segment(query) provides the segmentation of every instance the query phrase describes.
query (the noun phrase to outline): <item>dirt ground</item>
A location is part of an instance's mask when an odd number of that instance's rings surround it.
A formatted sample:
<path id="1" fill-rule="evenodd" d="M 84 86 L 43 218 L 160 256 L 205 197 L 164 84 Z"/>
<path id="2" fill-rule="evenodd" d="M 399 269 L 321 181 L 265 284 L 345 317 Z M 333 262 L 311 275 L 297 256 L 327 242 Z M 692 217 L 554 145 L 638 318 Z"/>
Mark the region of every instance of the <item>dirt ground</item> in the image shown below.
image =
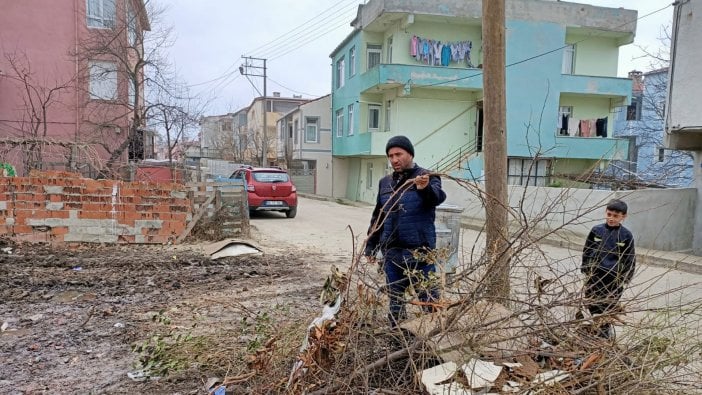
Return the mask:
<path id="1" fill-rule="evenodd" d="M 357 233 L 366 226 L 370 213 L 332 203 L 303 199 L 297 218 L 291 220 L 278 213 L 263 213 L 252 218 L 252 240 L 264 249 L 265 255 L 223 258 L 215 261 L 203 253 L 204 242 L 170 246 L 131 245 L 127 246 L 82 245 L 70 248 L 60 248 L 43 245 L 16 244 L 0 238 L 0 391 L 4 394 L 123 393 L 157 393 L 202 394 L 204 382 L 210 377 L 230 377 L 249 372 L 246 354 L 262 346 L 269 336 L 282 328 L 290 328 L 287 339 L 278 339 L 278 349 L 291 364 L 279 367 L 279 378 L 286 376 L 304 334 L 304 329 L 320 310 L 319 296 L 323 281 L 331 264 L 345 268 L 351 259 L 353 245 L 349 226 Z M 178 343 L 177 336 L 191 335 L 178 352 L 191 364 L 177 367 L 178 372 L 165 379 L 136 381 L 127 376 L 136 371 L 139 355 L 131 347 L 140 344 Z M 171 353 L 166 357 L 152 347 L 146 355 L 160 368 L 176 359 Z M 235 387 L 229 386 L 227 393 L 239 393 Z"/>
<path id="2" fill-rule="evenodd" d="M 313 313 L 319 293 L 319 283 L 309 281 L 311 268 L 305 261 L 316 260 L 308 251 L 303 255 L 292 251 L 254 256 L 224 258 L 214 261 L 200 251 L 200 245 L 170 246 L 100 246 L 90 245 L 69 249 L 37 245 L 16 245 L 6 240 L 0 240 L 0 267 L 0 356 L 0 394 L 65 393 L 203 393 L 202 383 L 207 377 L 224 373 L 221 366 L 208 371 L 208 364 L 217 365 L 206 356 L 215 354 L 223 345 L 217 339 L 224 338 L 235 345 L 249 346 L 264 339 L 265 329 L 254 330 L 245 324 L 243 317 L 256 318 L 259 312 L 277 305 L 282 316 L 301 318 Z M 200 360 L 204 363 L 168 380 L 133 381 L 126 374 L 134 371 L 138 355 L 130 348 L 156 334 L 166 341 L 174 342 L 176 333 L 189 334 L 205 343 L 190 360 Z M 245 366 L 228 366 L 230 373 L 242 370 Z M 233 356 L 227 355 L 230 365 Z"/>

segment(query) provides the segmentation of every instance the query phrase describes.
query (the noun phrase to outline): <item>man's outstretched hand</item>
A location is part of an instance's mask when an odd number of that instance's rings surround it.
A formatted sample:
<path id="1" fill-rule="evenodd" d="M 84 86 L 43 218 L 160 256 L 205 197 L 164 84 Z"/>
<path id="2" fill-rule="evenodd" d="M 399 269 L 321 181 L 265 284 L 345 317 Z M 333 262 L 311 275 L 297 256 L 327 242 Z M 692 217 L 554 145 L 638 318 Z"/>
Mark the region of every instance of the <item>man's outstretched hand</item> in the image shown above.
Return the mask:
<path id="1" fill-rule="evenodd" d="M 429 175 L 422 175 L 415 177 L 414 182 L 418 190 L 421 190 L 427 187 L 429 183 Z"/>

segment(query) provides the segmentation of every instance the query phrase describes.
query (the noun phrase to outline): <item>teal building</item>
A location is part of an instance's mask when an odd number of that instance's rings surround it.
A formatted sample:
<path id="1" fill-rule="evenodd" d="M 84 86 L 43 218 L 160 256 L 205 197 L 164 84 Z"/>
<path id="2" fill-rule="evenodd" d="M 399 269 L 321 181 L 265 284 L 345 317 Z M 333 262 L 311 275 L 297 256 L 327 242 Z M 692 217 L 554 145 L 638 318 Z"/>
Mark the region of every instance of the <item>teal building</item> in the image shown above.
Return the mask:
<path id="1" fill-rule="evenodd" d="M 415 162 L 421 166 L 479 182 L 483 177 L 484 150 L 483 143 L 482 35 L 481 0 L 434 1 L 370 0 L 360 7 L 352 24 L 354 31 L 332 51 L 332 115 L 334 196 L 369 202 L 374 202 L 378 179 L 389 172 L 384 147 L 391 135 L 407 135 L 415 144 Z M 506 8 L 506 86 L 508 163 L 508 183 L 520 185 L 549 185 L 555 182 L 568 183 L 614 159 L 627 159 L 628 141 L 612 137 L 614 110 L 631 102 L 632 81 L 627 78 L 617 78 L 619 47 L 633 42 L 638 12 L 619 8 L 609 8 L 557 1 L 535 0 L 508 0 Z"/>

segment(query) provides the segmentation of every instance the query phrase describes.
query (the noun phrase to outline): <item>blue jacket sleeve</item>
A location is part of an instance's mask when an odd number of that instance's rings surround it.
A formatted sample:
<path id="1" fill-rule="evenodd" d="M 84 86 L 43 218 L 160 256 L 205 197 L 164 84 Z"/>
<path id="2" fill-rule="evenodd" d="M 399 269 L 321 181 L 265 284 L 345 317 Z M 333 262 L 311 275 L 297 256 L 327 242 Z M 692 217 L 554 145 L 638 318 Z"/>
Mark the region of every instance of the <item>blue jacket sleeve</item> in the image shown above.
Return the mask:
<path id="1" fill-rule="evenodd" d="M 431 206 L 437 206 L 444 202 L 446 198 L 446 194 L 442 189 L 442 185 L 441 180 L 439 176 L 430 176 L 430 180 L 429 185 L 425 188 L 419 191 L 420 196 L 421 196 L 425 203 Z"/>

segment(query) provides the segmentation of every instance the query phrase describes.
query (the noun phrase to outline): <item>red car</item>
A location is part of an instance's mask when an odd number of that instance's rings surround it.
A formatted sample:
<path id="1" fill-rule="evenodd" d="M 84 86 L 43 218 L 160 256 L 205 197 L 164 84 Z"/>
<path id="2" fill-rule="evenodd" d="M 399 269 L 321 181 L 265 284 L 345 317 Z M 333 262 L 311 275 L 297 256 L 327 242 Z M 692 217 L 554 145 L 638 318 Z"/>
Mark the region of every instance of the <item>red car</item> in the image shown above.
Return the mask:
<path id="1" fill-rule="evenodd" d="M 296 216 L 298 200 L 295 187 L 292 182 L 287 171 L 278 168 L 241 167 L 234 172 L 231 177 L 234 179 L 245 180 L 248 193 L 248 203 L 250 212 L 259 211 L 281 211 L 285 212 L 287 218 L 293 218 Z"/>

